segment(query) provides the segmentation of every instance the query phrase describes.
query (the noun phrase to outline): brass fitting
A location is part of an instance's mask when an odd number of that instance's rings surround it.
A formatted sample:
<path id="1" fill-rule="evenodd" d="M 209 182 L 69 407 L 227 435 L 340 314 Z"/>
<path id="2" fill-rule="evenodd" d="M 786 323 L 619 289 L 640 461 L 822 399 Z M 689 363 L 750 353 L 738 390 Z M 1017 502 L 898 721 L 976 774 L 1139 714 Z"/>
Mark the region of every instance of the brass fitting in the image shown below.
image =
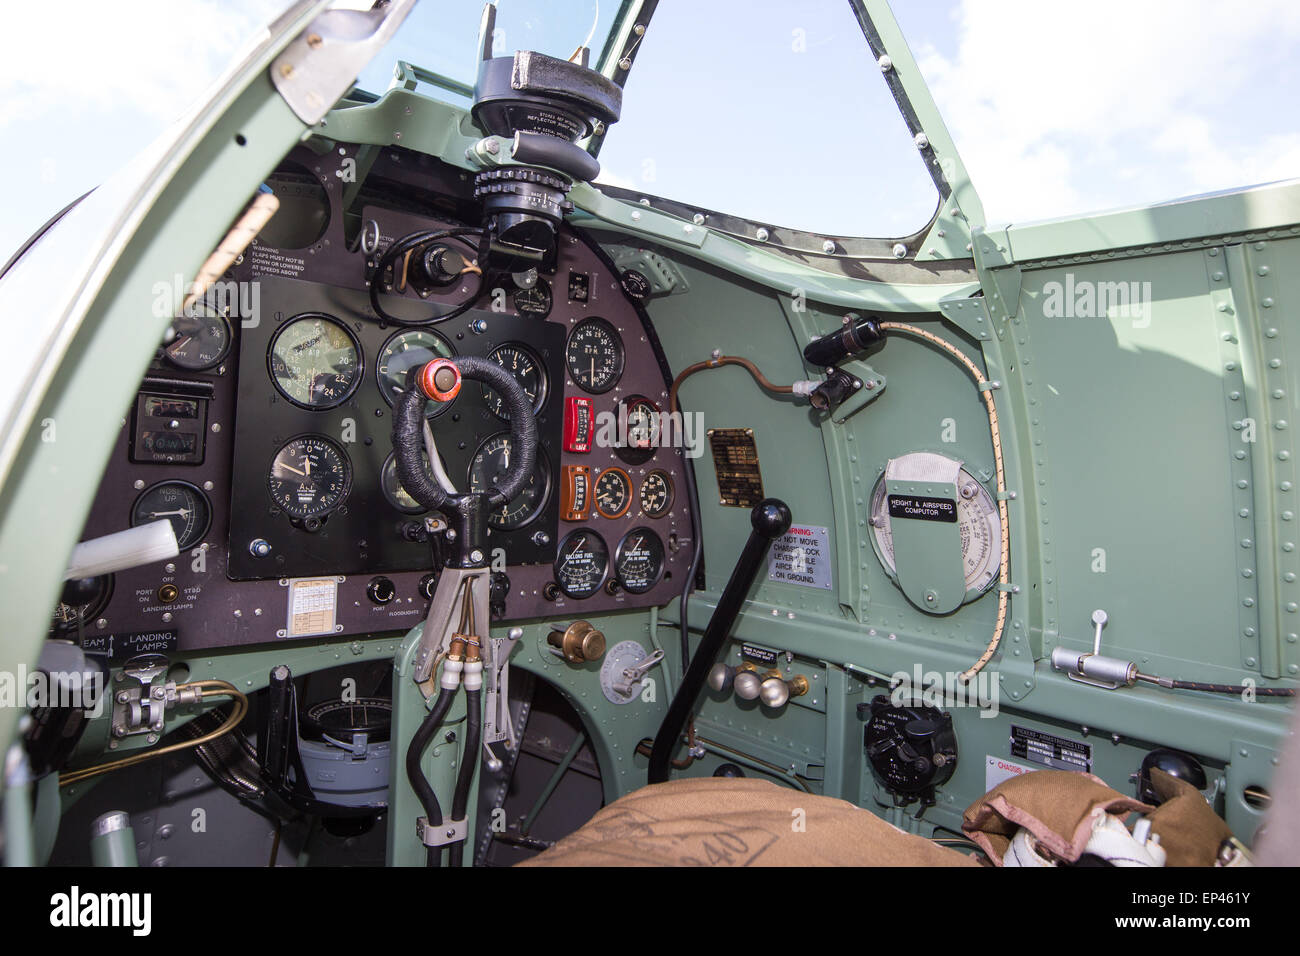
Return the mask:
<path id="1" fill-rule="evenodd" d="M 606 648 L 605 634 L 585 620 L 572 622 L 567 628 L 562 625 L 553 625 L 547 637 L 548 643 L 559 650 L 566 661 L 572 664 L 580 664 L 598 660 L 603 656 Z"/>

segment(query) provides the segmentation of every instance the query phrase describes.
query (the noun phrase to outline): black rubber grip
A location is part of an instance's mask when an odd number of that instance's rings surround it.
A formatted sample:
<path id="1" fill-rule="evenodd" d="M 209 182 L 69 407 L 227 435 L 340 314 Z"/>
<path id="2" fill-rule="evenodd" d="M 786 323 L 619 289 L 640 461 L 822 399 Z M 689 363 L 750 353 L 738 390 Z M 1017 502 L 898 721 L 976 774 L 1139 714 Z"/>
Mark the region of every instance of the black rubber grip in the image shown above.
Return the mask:
<path id="1" fill-rule="evenodd" d="M 600 172 L 600 164 L 592 155 L 578 145 L 552 136 L 524 131 L 517 131 L 512 149 L 512 158 L 521 163 L 545 166 L 559 171 L 573 178 L 586 182 L 594 181 Z"/>
<path id="2" fill-rule="evenodd" d="M 538 431 L 531 403 L 520 385 L 504 368 L 489 359 L 476 356 L 460 356 L 453 360 L 463 379 L 477 381 L 490 387 L 502 398 L 505 412 L 509 415 L 514 460 L 505 480 L 487 491 L 488 508 L 498 507 L 518 496 L 532 475 L 537 458 Z M 432 477 L 424 462 L 423 428 L 426 397 L 416 383 L 422 366 L 408 372 L 408 388 L 399 395 L 395 404 L 392 439 L 398 476 L 403 488 L 420 504 L 428 510 L 440 510 L 448 497 L 447 493 Z"/>

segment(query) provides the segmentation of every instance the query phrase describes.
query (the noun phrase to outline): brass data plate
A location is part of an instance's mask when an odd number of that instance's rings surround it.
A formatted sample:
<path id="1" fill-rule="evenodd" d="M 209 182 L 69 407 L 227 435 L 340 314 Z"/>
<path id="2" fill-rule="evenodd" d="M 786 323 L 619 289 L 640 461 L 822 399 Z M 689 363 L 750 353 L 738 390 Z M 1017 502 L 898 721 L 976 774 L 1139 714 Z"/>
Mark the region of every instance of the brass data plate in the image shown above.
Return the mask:
<path id="1" fill-rule="evenodd" d="M 736 507 L 751 507 L 764 498 L 763 486 L 758 455 L 751 428 L 715 428 L 707 431 L 719 488 L 720 505 Z"/>

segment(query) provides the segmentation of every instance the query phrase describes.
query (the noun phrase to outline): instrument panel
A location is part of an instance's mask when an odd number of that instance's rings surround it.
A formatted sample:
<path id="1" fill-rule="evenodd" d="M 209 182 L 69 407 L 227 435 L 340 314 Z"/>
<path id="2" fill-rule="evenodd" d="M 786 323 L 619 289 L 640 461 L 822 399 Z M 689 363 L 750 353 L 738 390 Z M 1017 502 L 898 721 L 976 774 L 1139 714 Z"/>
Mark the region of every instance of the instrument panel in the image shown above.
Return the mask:
<path id="1" fill-rule="evenodd" d="M 382 275 L 384 309 L 407 325 L 384 324 L 370 309 L 367 284 L 373 259 L 347 248 L 334 157 L 297 150 L 288 165 L 322 183 L 325 210 L 288 207 L 288 214 L 327 222 L 323 231 L 280 227 L 267 233 L 284 247 L 255 242 L 212 294 L 174 322 L 132 408 L 83 535 L 87 539 L 161 517 L 171 521 L 183 548 L 178 559 L 117 574 L 66 594 L 54 630 L 116 654 L 150 634 L 157 650 L 253 644 L 349 633 L 364 635 L 408 628 L 424 617 L 435 583 L 439 532 L 398 481 L 391 448 L 392 404 L 409 370 L 439 356 L 486 356 L 510 372 L 533 401 L 541 445 L 536 473 L 520 495 L 489 515 L 495 619 L 515 620 L 665 604 L 678 594 L 691 559 L 691 525 L 680 483 L 683 449 L 658 447 L 658 411 L 666 406 L 669 375 L 647 316 L 623 291 L 617 270 L 598 248 L 567 226 L 561 228 L 556 266 L 530 282 L 506 275 L 479 286 L 468 272 L 437 288 Z M 479 383 L 467 383 L 455 400 L 425 404 L 442 470 L 460 490 L 481 490 L 508 467 L 513 449 L 501 398 Z M 391 185 L 406 177 L 445 191 L 443 208 L 469 201 L 458 171 L 427 163 L 417 171 L 401 150 L 387 150 L 372 169 Z M 445 229 L 459 223 L 380 205 L 359 204 L 360 215 L 378 226 L 381 247 L 417 229 Z M 472 296 L 474 307 L 446 323 L 423 323 Z M 447 261 L 469 262 L 475 247 L 452 241 Z M 607 448 L 597 427 L 608 419 L 622 443 Z M 573 510 L 573 475 L 587 476 L 579 509 Z M 289 237 L 303 238 L 316 236 L 307 247 L 288 248 Z"/>
<path id="2" fill-rule="evenodd" d="M 542 450 L 559 448 L 565 331 L 560 324 L 477 308 L 445 326 L 393 328 L 366 319 L 366 291 L 295 279 L 260 277 L 262 316 L 256 326 L 241 329 L 239 410 L 232 481 L 229 575 L 239 580 L 428 569 L 432 556 L 421 509 L 402 491 L 392 468 L 384 492 L 384 471 L 391 455 L 392 399 L 407 370 L 441 355 L 486 356 L 507 368 L 533 398 Z M 485 488 L 510 461 L 510 438 L 498 395 L 469 382 L 451 402 L 426 402 L 426 414 L 441 456 L 439 465 L 459 490 Z M 489 515 L 489 545 L 505 552 L 504 564 L 533 564 L 551 559 L 558 530 L 550 461 L 543 453 L 537 471 L 522 494 Z M 388 312 L 413 321 L 431 314 L 427 306 L 397 299 L 384 305 Z M 268 374 L 242 374 L 264 364 Z"/>

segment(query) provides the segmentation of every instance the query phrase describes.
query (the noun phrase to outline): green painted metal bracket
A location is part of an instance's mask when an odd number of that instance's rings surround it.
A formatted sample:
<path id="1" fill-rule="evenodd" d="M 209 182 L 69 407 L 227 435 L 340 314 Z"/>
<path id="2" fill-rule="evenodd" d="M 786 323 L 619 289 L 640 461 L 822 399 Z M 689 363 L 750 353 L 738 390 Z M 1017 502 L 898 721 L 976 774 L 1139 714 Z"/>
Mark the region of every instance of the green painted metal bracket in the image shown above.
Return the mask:
<path id="1" fill-rule="evenodd" d="M 389 88 L 399 88 L 409 91 L 416 91 L 420 85 L 424 84 L 445 90 L 469 100 L 473 98 L 473 86 L 403 60 L 397 60 L 395 67 L 393 80 Z"/>
<path id="2" fill-rule="evenodd" d="M 1276 743 L 1263 744 L 1255 734 L 1245 734 L 1232 741 L 1225 777 L 1224 818 L 1233 833 L 1248 844 L 1252 842 L 1258 829 L 1264 822 L 1269 803 L 1251 802 L 1246 799 L 1246 789 L 1267 793 L 1266 782 L 1271 780 L 1280 759 Z"/>
<path id="3" fill-rule="evenodd" d="M 832 412 L 831 419 L 835 425 L 842 425 L 852 416 L 882 395 L 887 385 L 886 377 L 862 360 L 853 359 L 840 363 L 839 367 L 853 376 L 862 383 L 861 387 Z"/>
<path id="4" fill-rule="evenodd" d="M 950 323 L 968 335 L 985 343 L 992 339 L 991 323 L 983 295 L 976 296 L 948 297 L 940 301 L 939 305 L 944 318 Z"/>

